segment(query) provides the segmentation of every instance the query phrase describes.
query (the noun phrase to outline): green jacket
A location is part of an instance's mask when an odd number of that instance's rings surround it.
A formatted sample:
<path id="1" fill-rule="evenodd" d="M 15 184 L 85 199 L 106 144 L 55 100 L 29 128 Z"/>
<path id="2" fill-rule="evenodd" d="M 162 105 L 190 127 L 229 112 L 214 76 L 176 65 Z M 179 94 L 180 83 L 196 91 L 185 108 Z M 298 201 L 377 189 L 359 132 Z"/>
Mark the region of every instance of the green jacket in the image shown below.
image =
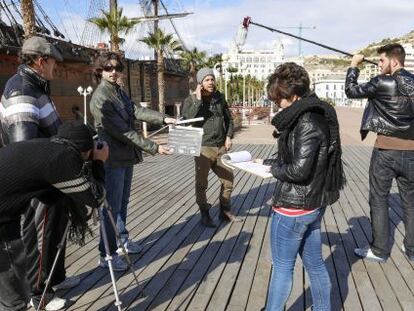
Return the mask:
<path id="1" fill-rule="evenodd" d="M 219 147 L 224 145 L 226 137 L 233 138 L 233 120 L 226 101 L 224 97 L 220 92 L 216 91 L 210 101 L 203 97 L 202 100 L 198 100 L 194 94 L 193 94 L 186 98 L 184 102 L 183 113 L 184 119 L 188 119 L 200 117 L 204 117 L 204 121 L 193 123 L 193 126 L 198 127 L 202 127 L 204 131 L 202 142 L 202 146 L 215 146 Z"/>
<path id="2" fill-rule="evenodd" d="M 126 167 L 142 161 L 142 150 L 154 155 L 158 150 L 158 145 L 152 141 L 143 137 L 136 132 L 134 121 L 137 120 L 145 121 L 149 123 L 162 124 L 164 119 L 164 115 L 151 109 L 147 109 L 135 104 L 118 85 L 113 84 L 103 79 L 93 94 L 90 103 L 90 109 L 95 121 L 95 126 L 101 139 L 107 142 L 109 147 L 109 156 L 107 163 L 113 167 Z"/>

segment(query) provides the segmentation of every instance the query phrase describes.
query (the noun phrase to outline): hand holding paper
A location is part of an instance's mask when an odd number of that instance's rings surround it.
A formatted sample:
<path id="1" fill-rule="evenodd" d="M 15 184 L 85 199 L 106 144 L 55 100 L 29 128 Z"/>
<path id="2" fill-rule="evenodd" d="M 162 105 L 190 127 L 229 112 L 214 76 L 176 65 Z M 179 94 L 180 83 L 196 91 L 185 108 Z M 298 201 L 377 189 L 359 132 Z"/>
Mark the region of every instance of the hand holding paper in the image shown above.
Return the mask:
<path id="1" fill-rule="evenodd" d="M 270 172 L 270 166 L 265 165 L 255 162 L 252 158 L 251 154 L 247 151 L 240 151 L 238 152 L 228 153 L 223 155 L 221 158 L 223 164 L 232 169 L 240 169 L 263 178 L 269 178 L 274 176 Z M 261 160 L 263 164 L 263 159 L 255 159 L 257 160 Z"/>

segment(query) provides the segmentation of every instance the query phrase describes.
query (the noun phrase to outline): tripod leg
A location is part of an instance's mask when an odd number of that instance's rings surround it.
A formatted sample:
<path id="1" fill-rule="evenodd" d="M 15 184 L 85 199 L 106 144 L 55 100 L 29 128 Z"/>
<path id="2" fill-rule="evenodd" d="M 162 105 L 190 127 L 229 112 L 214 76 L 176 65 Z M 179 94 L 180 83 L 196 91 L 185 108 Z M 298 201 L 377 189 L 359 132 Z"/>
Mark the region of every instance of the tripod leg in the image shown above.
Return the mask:
<path id="1" fill-rule="evenodd" d="M 106 230 L 103 212 L 103 207 L 100 207 L 99 210 L 101 230 L 101 232 L 104 243 L 106 255 L 105 260 L 107 261 L 110 273 L 111 280 L 112 282 L 115 299 L 115 305 L 118 309 L 120 311 L 122 310 L 121 306 L 122 302 L 120 301 L 118 291 L 117 289 L 115 277 L 112 265 L 112 256 L 110 255 L 109 244 Z"/>
<path id="2" fill-rule="evenodd" d="M 112 225 L 117 239 L 120 243 L 123 252 L 126 258 L 128 265 L 129 268 L 133 275 L 139 291 L 140 295 L 140 296 L 144 297 L 145 295 L 143 290 L 140 284 L 137 276 L 133 267 L 132 263 L 123 243 L 122 243 L 118 228 L 117 228 L 112 212 L 110 208 L 107 208 L 107 213 L 108 211 L 108 216 Z M 106 206 L 108 207 L 109 206 L 107 202 L 106 201 Z"/>
<path id="3" fill-rule="evenodd" d="M 57 262 L 58 259 L 63 248 L 64 247 L 66 238 L 71 224 L 71 220 L 68 220 L 64 233 L 60 242 L 58 245 L 58 250 L 56 255 L 50 272 L 46 282 L 45 287 L 40 300 L 37 310 L 38 311 L 42 308 L 43 308 L 43 303 L 48 287 L 49 289 L 50 282 L 54 272 Z"/>

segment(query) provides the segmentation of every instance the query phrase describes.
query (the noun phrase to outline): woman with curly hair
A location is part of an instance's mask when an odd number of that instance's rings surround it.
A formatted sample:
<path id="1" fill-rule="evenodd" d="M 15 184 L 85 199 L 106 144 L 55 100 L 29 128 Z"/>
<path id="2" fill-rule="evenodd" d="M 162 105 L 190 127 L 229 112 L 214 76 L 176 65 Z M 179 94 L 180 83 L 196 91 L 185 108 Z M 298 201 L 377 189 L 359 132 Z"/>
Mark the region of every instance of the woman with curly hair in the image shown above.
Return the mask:
<path id="1" fill-rule="evenodd" d="M 294 63 L 284 63 L 276 68 L 275 72 L 269 77 L 267 89 L 269 98 L 281 109 L 272 120 L 275 130 L 274 135 L 278 140 L 278 152 L 275 159 L 257 160 L 271 166 L 271 171 L 276 180 L 275 190 L 273 196 L 273 210 L 271 226 L 271 248 L 273 267 L 266 310 L 271 311 L 283 310 L 291 292 L 294 267 L 297 255 L 300 255 L 310 279 L 314 311 L 330 310 L 330 300 L 331 282 L 322 256 L 321 245 L 321 221 L 326 207 L 339 199 L 339 190 L 343 188 L 345 181 L 341 159 L 341 149 L 338 120 L 334 108 L 321 100 L 309 89 L 309 76 L 304 68 Z"/>

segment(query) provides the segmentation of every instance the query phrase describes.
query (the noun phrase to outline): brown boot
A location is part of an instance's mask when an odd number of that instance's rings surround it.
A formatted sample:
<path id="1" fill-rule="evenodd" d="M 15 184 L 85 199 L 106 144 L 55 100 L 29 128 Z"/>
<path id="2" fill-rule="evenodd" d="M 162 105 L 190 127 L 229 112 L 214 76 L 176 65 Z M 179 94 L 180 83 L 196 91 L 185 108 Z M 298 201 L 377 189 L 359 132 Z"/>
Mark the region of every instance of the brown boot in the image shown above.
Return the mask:
<path id="1" fill-rule="evenodd" d="M 220 211 L 219 218 L 220 220 L 228 222 L 242 222 L 243 220 L 243 218 L 235 216 L 231 211 L 225 211 L 221 209 Z"/>
<path id="2" fill-rule="evenodd" d="M 207 208 L 203 206 L 203 208 L 200 207 L 201 220 L 200 220 L 202 225 L 203 225 L 206 227 L 215 228 L 216 226 L 211 218 L 209 214 L 209 208 Z"/>

